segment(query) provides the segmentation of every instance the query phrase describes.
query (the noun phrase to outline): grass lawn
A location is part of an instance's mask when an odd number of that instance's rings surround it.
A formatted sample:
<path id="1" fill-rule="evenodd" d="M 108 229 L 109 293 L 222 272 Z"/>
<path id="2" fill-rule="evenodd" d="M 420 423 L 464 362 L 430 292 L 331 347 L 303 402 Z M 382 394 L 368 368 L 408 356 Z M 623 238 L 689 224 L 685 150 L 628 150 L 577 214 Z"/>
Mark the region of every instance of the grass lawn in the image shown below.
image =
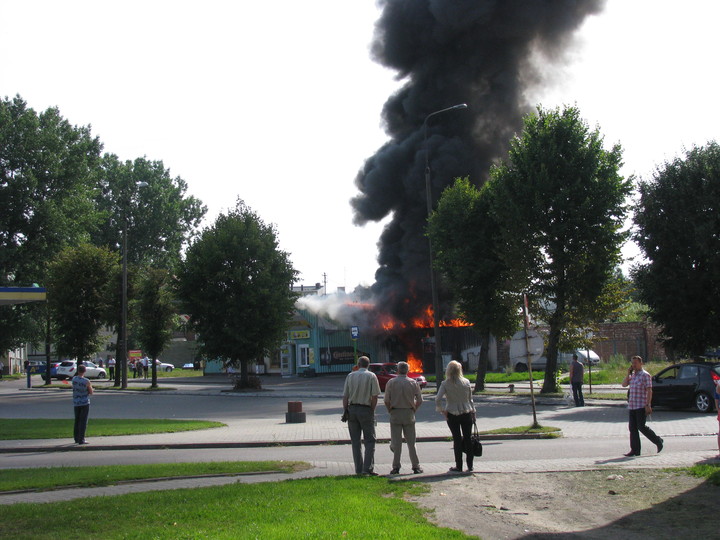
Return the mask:
<path id="1" fill-rule="evenodd" d="M 253 484 L 235 484 L 218 487 L 151 492 L 46 504 L 20 504 L 4 506 L 0 523 L 0 537 L 16 539 L 43 538 L 55 539 L 86 538 L 94 539 L 135 538 L 169 539 L 186 538 L 236 539 L 241 538 L 285 539 L 302 537 L 315 539 L 360 538 L 386 538 L 439 539 L 470 538 L 462 533 L 430 524 L 421 509 L 403 499 L 404 494 L 418 494 L 428 490 L 426 486 L 412 482 L 393 482 L 381 477 L 353 477 L 318 478 Z"/>
<path id="2" fill-rule="evenodd" d="M 100 419 L 90 418 L 87 435 L 91 437 L 177 432 L 199 430 L 226 426 L 219 422 L 192 420 L 158 419 Z M 0 440 L 72 438 L 74 419 L 70 418 L 60 419 L 0 419 Z"/>
<path id="3" fill-rule="evenodd" d="M 273 471 L 290 472 L 307 469 L 309 465 L 303 462 L 279 461 L 260 461 L 256 462 L 208 462 L 124 465 L 34 468 L 16 469 L 0 469 L 0 491 L 31 490 L 46 490 L 72 486 L 77 487 L 89 487 L 113 485 L 124 481 L 191 476 L 238 474 Z"/>

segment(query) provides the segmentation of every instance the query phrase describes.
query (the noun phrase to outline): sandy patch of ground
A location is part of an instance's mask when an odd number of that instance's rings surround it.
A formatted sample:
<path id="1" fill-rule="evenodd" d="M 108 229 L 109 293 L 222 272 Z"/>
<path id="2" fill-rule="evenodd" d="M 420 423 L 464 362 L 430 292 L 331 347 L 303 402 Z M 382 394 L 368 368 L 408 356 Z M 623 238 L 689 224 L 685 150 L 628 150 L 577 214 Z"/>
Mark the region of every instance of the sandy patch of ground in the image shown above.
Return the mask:
<path id="1" fill-rule="evenodd" d="M 702 480 L 679 473 L 659 470 L 604 470 L 560 473 L 512 473 L 445 476 L 427 479 L 431 490 L 429 494 L 412 499 L 422 507 L 428 509 L 428 517 L 432 522 L 485 539 L 550 538 L 613 538 L 634 539 L 649 538 L 660 539 L 681 537 L 691 531 L 694 538 L 716 538 L 720 530 L 720 514 L 716 511 L 720 487 L 709 485 Z"/>

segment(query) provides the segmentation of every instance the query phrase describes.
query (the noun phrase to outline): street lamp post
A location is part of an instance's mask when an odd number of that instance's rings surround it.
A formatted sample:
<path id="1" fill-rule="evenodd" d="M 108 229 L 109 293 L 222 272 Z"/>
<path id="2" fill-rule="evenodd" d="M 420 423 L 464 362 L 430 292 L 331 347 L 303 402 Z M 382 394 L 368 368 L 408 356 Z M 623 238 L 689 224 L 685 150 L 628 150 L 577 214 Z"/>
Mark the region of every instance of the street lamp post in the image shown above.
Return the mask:
<path id="1" fill-rule="evenodd" d="M 428 234 L 430 269 L 430 278 L 433 314 L 433 324 L 435 344 L 434 351 L 436 384 L 439 384 L 443 378 L 443 372 L 441 344 L 439 325 L 439 304 L 433 260 L 433 251 L 432 242 Z M 427 133 L 428 122 L 432 117 L 449 111 L 467 108 L 467 104 L 462 103 L 430 113 L 426 117 L 423 123 L 425 155 L 425 177 L 426 191 L 427 213 L 429 219 L 432 213 L 431 173 L 429 163 L 429 153 Z"/>
<path id="2" fill-rule="evenodd" d="M 127 296 L 128 284 L 127 257 L 128 215 L 132 201 L 132 194 L 124 202 L 124 222 L 122 242 L 122 288 L 121 311 L 121 333 L 119 341 L 122 343 L 118 360 L 119 362 L 121 389 L 127 389 L 128 359 L 128 352 L 127 339 L 128 335 L 127 328 L 127 308 L 128 300 Z M 136 188 L 145 187 L 149 183 L 142 181 L 134 183 Z"/>

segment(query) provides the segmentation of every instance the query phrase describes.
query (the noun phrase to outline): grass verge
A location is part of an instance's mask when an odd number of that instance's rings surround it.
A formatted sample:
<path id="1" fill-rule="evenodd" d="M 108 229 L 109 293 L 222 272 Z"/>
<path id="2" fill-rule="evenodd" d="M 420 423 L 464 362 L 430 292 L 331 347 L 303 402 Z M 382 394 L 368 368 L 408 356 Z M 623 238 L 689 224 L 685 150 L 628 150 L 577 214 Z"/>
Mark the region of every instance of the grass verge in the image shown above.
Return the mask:
<path id="1" fill-rule="evenodd" d="M 90 418 L 87 436 L 91 437 L 181 432 L 222 427 L 226 425 L 220 422 L 189 420 L 161 419 L 98 419 Z M 74 420 L 70 418 L 61 419 L 0 419 L 0 440 L 29 439 L 43 439 L 72 438 Z"/>
<path id="2" fill-rule="evenodd" d="M 500 428 L 492 430 L 480 431 L 480 434 L 545 434 L 551 437 L 554 433 L 558 438 L 561 434 L 561 429 L 553 426 L 540 426 L 536 427 L 530 426 L 516 426 L 518 427 L 504 428 Z"/>
<path id="3" fill-rule="evenodd" d="M 92 487 L 113 485 L 122 482 L 161 478 L 184 477 L 276 471 L 289 473 L 310 468 L 306 462 L 284 461 L 260 461 L 258 462 L 216 462 L 145 464 L 95 466 L 12 469 L 0 470 L 0 491 L 31 490 L 46 490 L 70 487 Z"/>
<path id="4" fill-rule="evenodd" d="M 83 501 L 42 504 L 19 504 L 3 507 L 3 518 L 0 522 L 0 536 L 13 539 L 36 538 L 152 538 L 157 539 L 202 538 L 226 539 L 245 538 L 281 539 L 302 537 L 315 539 L 336 538 L 384 538 L 443 539 L 470 538 L 461 532 L 435 526 L 427 521 L 423 510 L 402 498 L 407 495 L 418 495 L 426 491 L 428 487 L 412 482 L 391 482 L 381 477 L 333 477 L 253 484 L 235 484 L 218 487 L 154 492 L 95 498 Z M 64 516 L 74 507 L 72 518 L 51 520 L 51 524 L 38 516 Z"/>

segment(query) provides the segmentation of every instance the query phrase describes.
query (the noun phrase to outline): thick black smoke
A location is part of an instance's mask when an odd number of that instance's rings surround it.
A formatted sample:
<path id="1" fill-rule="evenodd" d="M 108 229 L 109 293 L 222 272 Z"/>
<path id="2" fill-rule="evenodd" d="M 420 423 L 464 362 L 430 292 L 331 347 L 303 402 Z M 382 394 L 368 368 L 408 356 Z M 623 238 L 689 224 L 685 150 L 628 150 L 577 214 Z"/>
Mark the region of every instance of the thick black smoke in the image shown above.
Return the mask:
<path id="1" fill-rule="evenodd" d="M 432 117 L 427 127 L 433 203 L 437 202 L 442 190 L 458 177 L 467 176 L 478 186 L 485 181 L 491 164 L 506 154 L 511 137 L 521 129 L 523 116 L 535 105 L 525 102 L 524 91 L 542 81 L 542 75 L 530 62 L 531 55 L 540 52 L 547 63 L 560 59 L 574 32 L 588 15 L 600 12 L 605 0 L 381 0 L 382 14 L 376 25 L 372 51 L 375 61 L 397 71 L 398 77 L 407 82 L 386 103 L 382 113 L 386 131 L 392 139 L 365 162 L 355 181 L 360 194 L 351 200 L 355 223 L 361 225 L 393 214 L 379 241 L 378 268 L 371 291 L 378 308 L 404 321 L 417 314 L 419 308 L 430 304 L 428 241 L 425 235 L 427 212 L 425 192 L 425 150 L 423 122 L 430 113 L 461 103 L 468 103 L 468 109 L 451 111 Z M 448 306 L 441 308 L 441 317 L 450 316 Z"/>

